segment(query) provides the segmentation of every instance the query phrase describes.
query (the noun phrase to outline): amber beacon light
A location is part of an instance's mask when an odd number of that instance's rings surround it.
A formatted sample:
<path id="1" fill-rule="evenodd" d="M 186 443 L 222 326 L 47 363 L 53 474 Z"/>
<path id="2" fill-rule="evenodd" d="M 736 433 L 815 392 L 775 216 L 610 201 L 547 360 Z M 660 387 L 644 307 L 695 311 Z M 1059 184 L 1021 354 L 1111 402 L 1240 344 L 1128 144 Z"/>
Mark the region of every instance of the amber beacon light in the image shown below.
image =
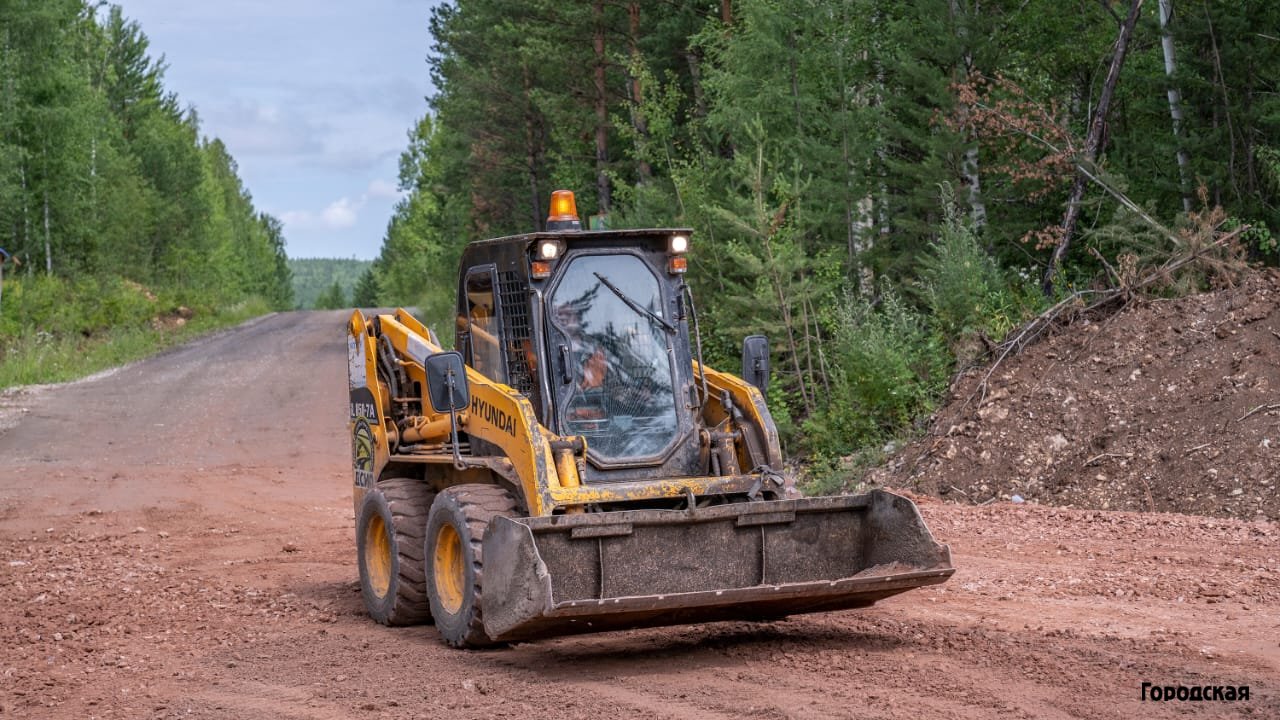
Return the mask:
<path id="1" fill-rule="evenodd" d="M 550 210 L 547 220 L 547 230 L 572 230 L 581 229 L 579 218 L 577 213 L 575 196 L 572 191 L 564 190 L 557 190 L 552 193 L 550 205 Z"/>

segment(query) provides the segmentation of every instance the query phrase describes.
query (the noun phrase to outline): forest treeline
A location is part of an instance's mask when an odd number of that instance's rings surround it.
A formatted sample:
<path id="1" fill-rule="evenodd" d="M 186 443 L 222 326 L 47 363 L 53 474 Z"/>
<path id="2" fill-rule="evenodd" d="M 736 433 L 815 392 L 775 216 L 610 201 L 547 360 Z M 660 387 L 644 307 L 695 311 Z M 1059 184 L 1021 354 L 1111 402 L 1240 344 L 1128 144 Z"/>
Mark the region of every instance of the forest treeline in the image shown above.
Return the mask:
<path id="1" fill-rule="evenodd" d="M 151 55 L 146 34 L 117 7 L 87 0 L 0 0 L 0 247 L 13 257 L 5 266 L 0 298 L 0 357 L 29 352 L 32 341 L 83 343 L 118 329 L 157 325 L 156 318 L 184 307 L 183 314 L 210 315 L 236 307 L 290 308 L 293 300 L 280 221 L 256 209 L 237 172 L 237 165 L 222 142 L 202 135 L 198 115 L 164 85 L 165 61 Z"/>
<path id="2" fill-rule="evenodd" d="M 784 0 L 525 2 L 457 0 L 434 9 L 425 39 L 435 89 L 428 114 L 410 131 L 399 180 L 407 194 L 389 224 L 383 247 L 365 282 L 382 304 L 418 303 L 431 320 L 447 328 L 459 249 L 467 240 L 541 229 L 552 189 L 573 189 L 583 215 L 602 215 L 610 227 L 677 225 L 694 227 L 691 273 L 710 357 L 732 368 L 741 336 L 762 331 L 773 340 L 775 377 L 770 402 L 787 432 L 812 453 L 833 457 L 892 441 L 930 410 L 957 364 L 979 357 L 1008 331 L 1074 290 L 1117 281 L 1236 228 L 1230 247 L 1254 261 L 1275 261 L 1280 216 L 1280 5 L 1266 0 L 1086 0 L 1058 3 L 1017 0 Z"/>
<path id="3" fill-rule="evenodd" d="M 291 273 L 294 300 L 298 309 L 334 309 L 351 307 L 353 298 L 359 295 L 357 290 L 361 281 L 369 282 L 373 275 L 367 273 L 372 262 L 350 258 L 289 258 L 288 265 Z M 376 299 L 363 306 L 376 304 Z"/>

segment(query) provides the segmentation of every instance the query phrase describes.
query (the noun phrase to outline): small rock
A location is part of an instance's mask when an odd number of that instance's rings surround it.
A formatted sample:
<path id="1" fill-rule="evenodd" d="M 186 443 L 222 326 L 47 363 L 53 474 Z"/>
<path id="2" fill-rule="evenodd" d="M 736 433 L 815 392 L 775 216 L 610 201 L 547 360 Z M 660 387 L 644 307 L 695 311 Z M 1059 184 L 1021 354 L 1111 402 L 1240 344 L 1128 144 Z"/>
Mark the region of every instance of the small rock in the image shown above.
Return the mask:
<path id="1" fill-rule="evenodd" d="M 290 542 L 283 545 L 282 551 L 288 553 L 293 553 L 298 552 L 300 548 L 295 544 Z"/>
<path id="2" fill-rule="evenodd" d="M 164 531 L 157 532 L 157 536 L 161 538 L 167 538 L 171 535 L 169 533 Z"/>
<path id="3" fill-rule="evenodd" d="M 137 526 L 132 532 L 135 534 L 143 533 L 148 532 L 146 528 L 142 526 Z"/>
<path id="4" fill-rule="evenodd" d="M 1243 494 L 1243 489 L 1238 487 L 1233 489 L 1230 493 L 1231 496 L 1238 496 Z"/>
<path id="5" fill-rule="evenodd" d="M 1059 433 L 1045 438 L 1045 443 L 1051 451 L 1058 451 L 1067 448 L 1070 444 L 1063 434 Z"/>
<path id="6" fill-rule="evenodd" d="M 1026 502 L 1022 496 L 1015 494 L 1010 499 L 1011 502 L 1015 504 L 1020 504 Z"/>
<path id="7" fill-rule="evenodd" d="M 477 689 L 476 683 L 470 679 L 464 679 L 461 684 L 463 689 L 469 692 L 475 692 Z"/>

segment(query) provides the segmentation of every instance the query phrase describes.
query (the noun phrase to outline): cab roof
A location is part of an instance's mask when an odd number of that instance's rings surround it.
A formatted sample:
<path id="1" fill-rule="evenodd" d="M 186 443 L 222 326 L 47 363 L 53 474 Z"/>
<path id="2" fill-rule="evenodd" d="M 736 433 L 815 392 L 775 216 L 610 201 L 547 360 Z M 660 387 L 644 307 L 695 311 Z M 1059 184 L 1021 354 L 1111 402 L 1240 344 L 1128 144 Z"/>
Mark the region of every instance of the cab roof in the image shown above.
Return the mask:
<path id="1" fill-rule="evenodd" d="M 527 244 L 546 239 L 569 241 L 574 239 L 598 241 L 615 238 L 623 242 L 656 237 L 666 237 L 677 234 L 690 235 L 694 232 L 691 228 L 672 227 L 666 228 L 624 229 L 612 230 L 583 230 L 541 231 L 480 240 L 474 240 L 468 243 L 467 247 Z"/>

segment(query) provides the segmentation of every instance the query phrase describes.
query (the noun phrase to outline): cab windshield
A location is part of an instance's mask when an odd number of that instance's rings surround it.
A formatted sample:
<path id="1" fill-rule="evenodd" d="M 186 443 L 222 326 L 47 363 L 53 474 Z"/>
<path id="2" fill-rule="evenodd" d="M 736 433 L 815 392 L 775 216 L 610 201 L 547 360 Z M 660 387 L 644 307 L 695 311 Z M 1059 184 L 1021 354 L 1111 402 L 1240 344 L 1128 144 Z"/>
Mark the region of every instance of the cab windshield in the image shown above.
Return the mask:
<path id="1" fill-rule="evenodd" d="M 549 300 L 554 347 L 559 365 L 556 380 L 561 434 L 585 436 L 589 450 L 602 459 L 614 461 L 656 456 L 670 444 L 677 430 L 669 332 L 673 326 L 666 316 L 659 281 L 640 258 L 630 255 L 585 255 L 571 259 Z"/>

